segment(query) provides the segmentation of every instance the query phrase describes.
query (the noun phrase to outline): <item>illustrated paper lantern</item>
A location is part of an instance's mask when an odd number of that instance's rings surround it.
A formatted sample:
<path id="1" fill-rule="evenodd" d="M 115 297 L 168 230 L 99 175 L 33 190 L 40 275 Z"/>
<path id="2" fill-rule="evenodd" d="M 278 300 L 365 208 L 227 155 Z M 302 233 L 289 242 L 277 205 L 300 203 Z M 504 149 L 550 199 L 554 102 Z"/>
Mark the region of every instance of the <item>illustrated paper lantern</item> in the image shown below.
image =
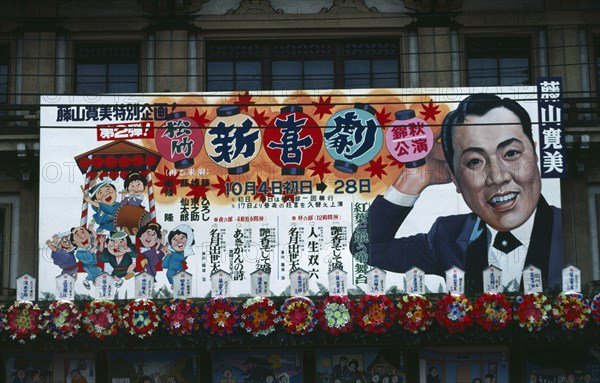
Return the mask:
<path id="1" fill-rule="evenodd" d="M 380 150 L 383 144 L 383 134 L 380 125 L 375 116 L 376 111 L 373 107 L 367 104 L 356 103 L 353 108 L 349 108 L 341 110 L 332 115 L 328 121 L 324 134 L 324 138 L 327 151 L 334 160 L 334 167 L 338 170 L 347 173 L 355 173 L 359 167 L 365 164 L 374 158 Z"/>
<path id="2" fill-rule="evenodd" d="M 250 169 L 249 164 L 258 154 L 261 148 L 262 140 L 259 129 L 255 121 L 249 116 L 240 112 L 239 106 L 222 106 L 217 109 L 217 118 L 210 123 L 209 128 L 205 134 L 205 138 L 206 144 L 205 149 L 210 159 L 218 165 L 228 169 L 228 174 L 236 175 L 245 173 Z"/>
<path id="3" fill-rule="evenodd" d="M 174 163 L 176 169 L 181 169 L 188 168 L 194 164 L 194 157 L 198 154 L 202 147 L 203 141 L 203 136 L 201 130 L 194 119 L 187 117 L 185 112 L 176 112 L 168 115 L 166 120 L 162 126 L 157 129 L 155 139 L 157 148 L 162 155 L 164 159 Z"/>
<path id="4" fill-rule="evenodd" d="M 282 175 L 303 175 L 306 166 L 313 162 L 322 147 L 323 140 L 321 130 L 317 128 L 317 123 L 308 115 L 303 112 L 303 107 L 294 105 L 281 108 L 281 113 L 274 118 L 270 123 L 268 128 L 263 131 L 263 144 L 266 152 L 271 161 L 282 168 Z"/>
<path id="5" fill-rule="evenodd" d="M 393 157 L 404 164 L 408 168 L 413 168 L 421 166 L 425 164 L 425 158 L 433 148 L 433 135 L 431 127 L 422 119 L 415 116 L 415 112 L 409 109 L 396 112 L 395 117 L 396 119 L 386 131 L 386 146 Z"/>

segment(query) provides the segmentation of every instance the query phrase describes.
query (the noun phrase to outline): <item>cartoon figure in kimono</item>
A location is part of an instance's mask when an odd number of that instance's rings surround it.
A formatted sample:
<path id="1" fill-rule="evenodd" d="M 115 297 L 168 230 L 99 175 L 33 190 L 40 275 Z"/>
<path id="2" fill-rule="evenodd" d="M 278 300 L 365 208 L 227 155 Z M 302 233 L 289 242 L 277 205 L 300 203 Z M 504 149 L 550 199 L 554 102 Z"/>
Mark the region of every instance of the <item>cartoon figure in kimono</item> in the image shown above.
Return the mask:
<path id="1" fill-rule="evenodd" d="M 94 282 L 95 278 L 101 274 L 103 270 L 98 266 L 97 249 L 96 237 L 92 231 L 82 226 L 71 228 L 70 237 L 69 237 L 72 244 L 76 247 L 75 252 L 75 256 L 82 264 L 84 271 L 88 274 L 86 278 L 83 282 L 85 288 L 89 290 L 91 285 L 90 282 Z"/>
<path id="2" fill-rule="evenodd" d="M 168 245 L 166 252 L 167 255 L 163 258 L 162 265 L 163 269 L 167 270 L 166 274 L 169 282 L 172 286 L 174 275 L 180 271 L 185 270 L 185 261 L 188 256 L 195 255 L 192 247 L 195 243 L 193 230 L 189 225 L 181 224 L 170 232 L 169 232 L 167 241 Z"/>
<path id="3" fill-rule="evenodd" d="M 105 246 L 98 257 L 100 261 L 107 263 L 113 268 L 112 275 L 115 281 L 115 285 L 118 289 L 123 283 L 123 279 L 129 279 L 134 276 L 133 272 L 135 267 L 133 260 L 137 255 L 133 244 L 127 233 L 120 231 L 114 231 L 107 237 Z"/>
<path id="4" fill-rule="evenodd" d="M 115 231 L 114 220 L 115 215 L 120 205 L 117 201 L 117 191 L 115 186 L 106 180 L 97 184 L 91 188 L 89 194 L 86 194 L 83 186 L 82 189 L 85 200 L 91 205 L 94 212 L 93 217 L 95 222 L 98 226 L 97 231 L 99 232 L 106 231 L 110 232 Z"/>
<path id="5" fill-rule="evenodd" d="M 124 182 L 124 189 L 125 189 L 122 193 L 127 196 L 123 197 L 120 203 L 120 206 L 128 205 L 140 207 L 143 207 L 142 204 L 144 200 L 144 191 L 146 190 L 147 182 L 146 178 L 139 173 L 133 172 L 128 174 L 128 175 Z"/>
<path id="6" fill-rule="evenodd" d="M 140 245 L 139 251 L 142 256 L 139 262 L 140 271 L 142 267 L 147 272 L 155 278 L 158 271 L 162 270 L 162 262 L 165 255 L 164 250 L 164 240 L 167 233 L 166 231 L 162 232 L 162 228 L 160 224 L 153 222 L 149 222 L 140 228 L 136 235 Z"/>
<path id="7" fill-rule="evenodd" d="M 51 257 L 54 264 L 61 268 L 61 274 L 66 273 L 76 278 L 78 269 L 77 260 L 75 256 L 76 247 L 71 241 L 69 232 L 55 234 L 52 238 L 52 240 L 47 240 L 46 244 L 51 250 Z"/>

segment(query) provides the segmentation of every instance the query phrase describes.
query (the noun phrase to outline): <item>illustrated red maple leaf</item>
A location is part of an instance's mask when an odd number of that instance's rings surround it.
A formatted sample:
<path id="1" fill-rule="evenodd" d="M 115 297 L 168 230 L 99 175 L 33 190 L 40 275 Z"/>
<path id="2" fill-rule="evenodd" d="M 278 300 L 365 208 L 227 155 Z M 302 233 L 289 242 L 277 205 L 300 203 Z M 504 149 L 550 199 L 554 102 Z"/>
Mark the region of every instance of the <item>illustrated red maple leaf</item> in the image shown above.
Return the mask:
<path id="1" fill-rule="evenodd" d="M 218 190 L 217 196 L 219 196 L 226 193 L 226 184 L 231 182 L 231 181 L 228 175 L 226 179 L 224 179 L 219 176 L 217 176 L 218 182 L 219 183 L 210 185 Z"/>
<path id="2" fill-rule="evenodd" d="M 439 105 L 433 105 L 433 102 L 430 98 L 429 104 L 421 104 L 423 111 L 418 112 L 423 116 L 423 120 L 427 120 L 431 119 L 436 122 L 436 115 L 442 112 L 438 111 Z"/>
<path id="3" fill-rule="evenodd" d="M 159 181 L 154 183 L 154 186 L 160 187 L 160 194 L 168 196 L 175 196 L 177 192 L 177 187 L 182 182 L 176 177 L 178 176 L 177 172 L 172 175 L 168 174 L 169 169 L 165 165 L 164 167 L 163 174 L 156 172 L 154 174 Z"/>
<path id="4" fill-rule="evenodd" d="M 272 197 L 273 195 L 271 191 L 271 188 L 267 186 L 267 193 L 258 193 L 260 192 L 255 193 L 253 199 L 259 199 L 263 203 L 266 201 L 267 197 Z M 259 176 L 257 176 L 256 185 L 258 189 L 261 185 L 263 181 L 262 180 Z M 265 182 L 268 186 L 270 183 L 268 178 Z"/>
<path id="5" fill-rule="evenodd" d="M 266 127 L 268 123 L 269 116 L 265 116 L 266 111 L 263 111 L 259 113 L 257 108 L 256 110 L 255 108 L 252 118 L 256 121 L 258 127 Z"/>
<path id="6" fill-rule="evenodd" d="M 250 95 L 249 91 L 247 91 L 242 95 L 238 95 L 238 101 L 233 102 L 236 104 L 240 105 L 240 111 L 248 111 L 248 109 L 249 105 L 254 104 L 256 103 L 252 101 L 251 101 L 253 96 L 251 95 Z"/>
<path id="7" fill-rule="evenodd" d="M 382 175 L 387 175 L 387 174 L 384 169 L 388 166 L 387 164 L 383 164 L 383 160 L 381 155 L 375 160 L 371 160 L 369 163 L 369 167 L 365 168 L 366 171 L 370 171 L 371 172 L 370 177 L 371 178 L 377 177 L 381 179 L 382 179 Z"/>
<path id="8" fill-rule="evenodd" d="M 398 169 L 400 169 L 404 167 L 404 165 L 403 163 L 399 161 L 391 155 L 389 155 L 385 157 L 391 161 L 390 166 L 394 165 L 398 167 Z"/>
<path id="9" fill-rule="evenodd" d="M 206 118 L 207 111 L 200 115 L 198 109 L 196 109 L 193 117 L 192 118 L 197 124 L 200 127 L 207 127 L 210 122 L 210 120 Z"/>
<path id="10" fill-rule="evenodd" d="M 199 200 L 202 198 L 206 198 L 206 194 L 209 189 L 209 187 L 204 185 L 201 183 L 198 185 L 193 185 L 189 184 L 188 186 L 190 190 L 186 195 L 186 196 L 190 196 L 194 199 Z"/>
<path id="11" fill-rule="evenodd" d="M 325 100 L 321 95 L 319 98 L 319 102 L 312 102 L 316 109 L 313 115 L 319 115 L 319 118 L 323 118 L 324 115 L 327 114 L 329 115 L 332 114 L 331 110 L 334 106 L 335 105 L 331 105 L 331 96 L 328 96 Z"/>
<path id="12" fill-rule="evenodd" d="M 376 112 L 376 117 L 379 122 L 381 125 L 381 127 L 385 127 L 386 126 L 388 122 L 392 121 L 391 117 L 390 119 L 391 112 L 387 113 L 385 108 L 383 108 L 380 112 Z"/>
<path id="13" fill-rule="evenodd" d="M 332 173 L 332 170 L 329 169 L 331 162 L 325 162 L 325 156 L 322 156 L 319 160 L 315 160 L 312 167 L 309 167 L 309 170 L 312 170 L 313 172 L 310 177 L 317 175 L 318 175 L 321 181 L 323 180 L 325 174 Z"/>

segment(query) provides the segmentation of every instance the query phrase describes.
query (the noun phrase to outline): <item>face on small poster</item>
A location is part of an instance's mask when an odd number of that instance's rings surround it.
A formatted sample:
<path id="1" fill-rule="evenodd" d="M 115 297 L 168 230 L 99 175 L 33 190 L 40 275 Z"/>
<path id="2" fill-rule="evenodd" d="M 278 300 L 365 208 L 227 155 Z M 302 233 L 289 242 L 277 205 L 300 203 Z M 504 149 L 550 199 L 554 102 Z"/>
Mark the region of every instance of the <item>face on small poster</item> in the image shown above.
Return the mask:
<path id="1" fill-rule="evenodd" d="M 318 350 L 316 353 L 316 383 L 369 383 L 373 382 L 384 383 L 406 383 L 404 353 L 396 349 L 365 348 L 367 349 L 336 349 Z"/>
<path id="2" fill-rule="evenodd" d="M 300 351 L 266 350 L 252 351 L 240 351 L 214 352 L 212 356 L 212 381 L 220 383 L 262 382 L 269 383 L 302 383 L 302 355 Z"/>
<path id="3" fill-rule="evenodd" d="M 17 354 L 7 357 L 6 364 L 6 378 L 5 382 L 10 383 L 51 383 L 55 381 L 53 378 L 53 359 L 51 355 L 43 354 L 24 353 L 22 354 Z"/>
<path id="4" fill-rule="evenodd" d="M 438 347 L 440 348 L 423 349 L 419 351 L 420 365 L 420 383 L 468 382 L 479 383 L 508 383 L 508 350 L 502 347 L 486 348 L 460 348 L 454 347 L 450 348 Z"/>
<path id="5" fill-rule="evenodd" d="M 600 346 L 580 347 L 564 347 L 558 346 L 555 348 L 531 348 L 526 350 L 527 360 L 525 367 L 525 373 L 524 382 L 529 383 L 571 383 L 575 382 L 590 383 L 600 383 Z"/>
<path id="6" fill-rule="evenodd" d="M 79 357 L 66 357 L 63 359 L 64 363 L 64 383 L 96 383 L 96 373 L 94 359 Z"/>
<path id="7" fill-rule="evenodd" d="M 109 383 L 188 383 L 197 382 L 199 375 L 197 357 L 195 354 L 188 352 L 117 352 L 109 354 Z"/>

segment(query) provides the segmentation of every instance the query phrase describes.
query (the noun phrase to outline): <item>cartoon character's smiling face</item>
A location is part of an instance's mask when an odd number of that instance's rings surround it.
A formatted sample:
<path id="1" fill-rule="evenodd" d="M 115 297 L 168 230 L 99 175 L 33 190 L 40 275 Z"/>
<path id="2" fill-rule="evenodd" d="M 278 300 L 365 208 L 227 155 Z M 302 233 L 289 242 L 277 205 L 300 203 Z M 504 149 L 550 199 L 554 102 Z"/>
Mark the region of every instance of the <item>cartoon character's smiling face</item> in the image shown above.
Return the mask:
<path id="1" fill-rule="evenodd" d="M 103 204 L 111 205 L 116 202 L 117 193 L 115 188 L 111 185 L 104 185 L 99 188 L 96 193 L 94 199 L 100 203 L 105 203 Z"/>
<path id="2" fill-rule="evenodd" d="M 176 234 L 171 240 L 171 246 L 177 251 L 181 252 L 184 250 L 188 240 L 186 235 L 184 234 Z"/>

